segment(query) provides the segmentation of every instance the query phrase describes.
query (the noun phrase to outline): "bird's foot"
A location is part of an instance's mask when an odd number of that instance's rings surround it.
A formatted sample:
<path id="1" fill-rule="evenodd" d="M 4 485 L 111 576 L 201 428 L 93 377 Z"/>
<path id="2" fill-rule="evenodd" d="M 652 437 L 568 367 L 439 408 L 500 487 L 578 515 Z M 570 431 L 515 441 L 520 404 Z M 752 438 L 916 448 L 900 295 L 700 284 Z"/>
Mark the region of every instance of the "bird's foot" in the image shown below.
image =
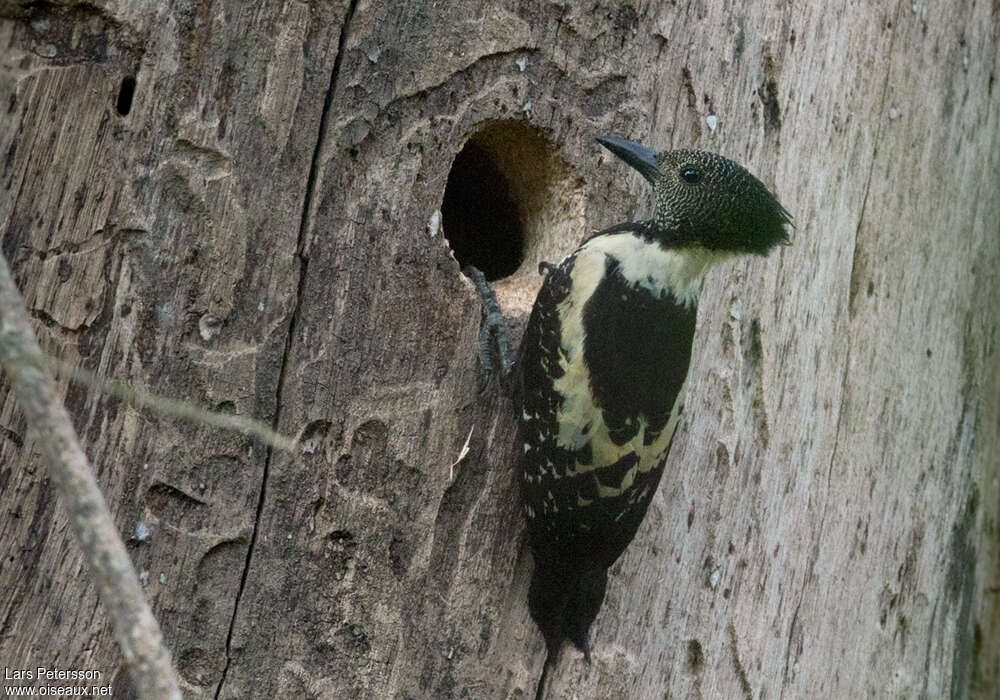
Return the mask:
<path id="1" fill-rule="evenodd" d="M 512 364 L 510 349 L 510 335 L 494 290 L 480 270 L 470 264 L 462 270 L 473 282 L 480 296 L 482 307 L 482 321 L 478 338 L 478 353 L 480 368 L 480 390 L 484 389 L 495 376 L 502 381 L 506 381 L 511 374 Z"/>

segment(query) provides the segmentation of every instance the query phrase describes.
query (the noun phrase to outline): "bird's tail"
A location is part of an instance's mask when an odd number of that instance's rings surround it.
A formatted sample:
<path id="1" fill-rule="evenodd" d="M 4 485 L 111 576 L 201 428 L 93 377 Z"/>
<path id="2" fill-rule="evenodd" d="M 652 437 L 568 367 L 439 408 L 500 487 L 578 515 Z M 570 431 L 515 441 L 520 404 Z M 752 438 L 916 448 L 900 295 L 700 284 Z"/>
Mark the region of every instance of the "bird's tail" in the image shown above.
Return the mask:
<path id="1" fill-rule="evenodd" d="M 590 655 L 589 630 L 603 602 L 607 580 L 607 570 L 602 568 L 578 568 L 536 561 L 529 593 L 529 610 L 545 639 L 550 661 L 554 662 L 564 639 L 568 639 L 583 652 L 589 664 Z"/>

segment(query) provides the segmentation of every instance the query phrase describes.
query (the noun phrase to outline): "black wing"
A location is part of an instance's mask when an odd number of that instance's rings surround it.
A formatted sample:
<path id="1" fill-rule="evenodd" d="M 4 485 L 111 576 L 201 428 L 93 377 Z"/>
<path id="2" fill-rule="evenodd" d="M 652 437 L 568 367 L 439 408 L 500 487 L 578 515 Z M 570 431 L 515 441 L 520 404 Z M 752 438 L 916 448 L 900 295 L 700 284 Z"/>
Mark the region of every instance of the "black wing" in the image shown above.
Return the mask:
<path id="1" fill-rule="evenodd" d="M 610 566 L 632 540 L 658 485 L 670 446 L 674 425 L 666 426 L 686 376 L 695 319 L 695 309 L 681 306 L 671 297 L 651 296 L 647 291 L 622 289 L 611 266 L 593 294 L 571 319 L 560 315 L 560 305 L 568 300 L 576 255 L 551 268 L 528 321 L 521 352 L 521 477 L 524 505 L 536 558 Z M 585 354 L 591 376 L 588 381 L 564 379 L 569 354 L 562 344 L 570 323 L 583 324 L 574 335 L 589 325 L 585 346 L 574 351 Z M 568 444 L 559 441 L 560 423 L 572 411 L 577 433 L 590 437 Z M 580 416 L 594 415 L 594 431 L 588 435 L 589 424 L 580 428 Z M 637 439 L 638 425 L 644 426 L 644 440 Z M 576 409 L 565 409 L 571 401 Z"/>

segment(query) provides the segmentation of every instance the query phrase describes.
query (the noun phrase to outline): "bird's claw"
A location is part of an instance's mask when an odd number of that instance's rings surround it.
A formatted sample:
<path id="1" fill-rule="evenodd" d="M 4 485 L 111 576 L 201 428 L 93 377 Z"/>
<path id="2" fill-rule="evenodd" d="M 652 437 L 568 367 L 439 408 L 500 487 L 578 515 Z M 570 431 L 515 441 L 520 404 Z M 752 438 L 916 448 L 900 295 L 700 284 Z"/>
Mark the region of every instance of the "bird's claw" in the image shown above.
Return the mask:
<path id="1" fill-rule="evenodd" d="M 482 321 L 477 341 L 479 362 L 482 372 L 480 379 L 481 388 L 485 388 L 491 379 L 498 376 L 501 380 L 505 380 L 510 376 L 512 368 L 509 332 L 494 290 L 480 270 L 470 264 L 462 270 L 473 282 L 480 296 L 482 308 Z"/>

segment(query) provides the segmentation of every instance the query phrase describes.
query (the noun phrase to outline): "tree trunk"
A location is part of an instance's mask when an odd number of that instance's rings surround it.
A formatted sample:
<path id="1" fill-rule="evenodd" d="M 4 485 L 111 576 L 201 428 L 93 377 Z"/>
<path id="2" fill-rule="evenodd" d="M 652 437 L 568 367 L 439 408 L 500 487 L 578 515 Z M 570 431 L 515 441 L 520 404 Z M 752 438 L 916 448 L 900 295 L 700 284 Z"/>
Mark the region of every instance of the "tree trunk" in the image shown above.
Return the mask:
<path id="1" fill-rule="evenodd" d="M 530 568 L 516 490 L 515 404 L 496 381 L 481 391 L 477 375 L 478 299 L 453 255 L 491 271 L 516 338 L 540 283 L 537 262 L 558 260 L 592 230 L 649 212 L 646 183 L 593 144 L 594 134 L 615 131 L 659 148 L 694 147 L 720 152 L 756 172 L 795 216 L 794 244 L 769 258 L 728 263 L 705 280 L 685 415 L 659 492 L 634 543 L 612 570 L 607 601 L 594 626 L 595 663 L 564 650 L 545 697 L 993 697 L 1000 674 L 1000 276 L 1000 51 L 1000 10 L 982 1 L 770 8 L 772 3 L 575 3 L 161 2 L 99 0 L 1 5 L 0 235 L 45 350 L 53 357 L 195 405 L 262 419 L 304 439 L 294 454 L 273 450 L 253 439 L 140 411 L 77 384 L 62 383 L 68 407 L 146 588 L 190 697 L 522 697 L 534 695 L 545 654 L 524 602 Z M 128 684 L 108 624 L 40 462 L 38 441 L 4 385 L 0 395 L 0 656 L 7 668 L 94 668 L 121 693 Z"/>

